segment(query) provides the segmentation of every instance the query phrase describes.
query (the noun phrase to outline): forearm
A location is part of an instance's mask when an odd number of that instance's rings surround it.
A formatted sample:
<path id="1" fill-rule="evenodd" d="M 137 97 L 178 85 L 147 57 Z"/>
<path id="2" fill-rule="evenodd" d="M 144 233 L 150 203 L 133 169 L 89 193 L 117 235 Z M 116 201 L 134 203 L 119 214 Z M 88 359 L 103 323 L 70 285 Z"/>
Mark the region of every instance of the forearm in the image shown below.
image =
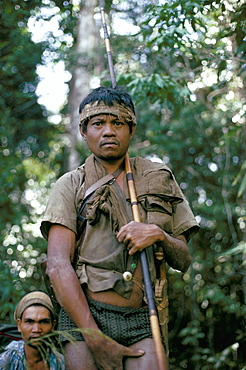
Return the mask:
<path id="1" fill-rule="evenodd" d="M 87 301 L 76 274 L 72 266 L 71 262 L 73 258 L 76 242 L 74 233 L 64 227 L 57 225 L 55 225 L 50 228 L 48 243 L 48 258 L 47 271 L 57 299 L 60 304 L 64 309 L 77 327 L 82 329 L 86 328 L 99 330 L 91 314 Z M 86 334 L 82 333 L 87 343 L 90 339 Z"/>
<path id="2" fill-rule="evenodd" d="M 157 244 L 162 246 L 164 251 L 166 262 L 172 267 L 183 272 L 186 272 L 190 265 L 192 259 L 191 256 L 185 237 L 181 235 L 175 238 L 166 233 L 167 232 L 162 231 L 162 234 Z"/>
<path id="3" fill-rule="evenodd" d="M 98 329 L 98 328 L 92 316 L 88 305 L 87 300 L 74 270 L 71 265 L 66 263 L 56 261 L 55 267 L 51 262 L 48 257 L 48 269 L 47 271 L 52 285 L 57 299 L 61 306 L 66 312 L 77 327 L 82 329 L 87 328 Z"/>

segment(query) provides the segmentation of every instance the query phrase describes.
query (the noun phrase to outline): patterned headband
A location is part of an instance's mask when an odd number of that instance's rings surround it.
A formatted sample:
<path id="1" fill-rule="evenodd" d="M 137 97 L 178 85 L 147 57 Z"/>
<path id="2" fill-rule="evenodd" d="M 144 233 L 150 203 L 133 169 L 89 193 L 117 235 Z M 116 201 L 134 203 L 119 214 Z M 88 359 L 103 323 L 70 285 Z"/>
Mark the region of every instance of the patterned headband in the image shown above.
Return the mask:
<path id="1" fill-rule="evenodd" d="M 136 117 L 132 110 L 128 107 L 115 103 L 111 106 L 106 105 L 102 102 L 101 101 L 98 105 L 98 101 L 97 101 L 90 104 L 86 104 L 82 110 L 82 111 L 80 115 L 80 123 L 82 124 L 88 119 L 96 115 L 103 114 L 110 114 L 116 116 L 120 119 L 123 118 L 127 123 L 131 122 L 135 125 L 137 124 Z"/>

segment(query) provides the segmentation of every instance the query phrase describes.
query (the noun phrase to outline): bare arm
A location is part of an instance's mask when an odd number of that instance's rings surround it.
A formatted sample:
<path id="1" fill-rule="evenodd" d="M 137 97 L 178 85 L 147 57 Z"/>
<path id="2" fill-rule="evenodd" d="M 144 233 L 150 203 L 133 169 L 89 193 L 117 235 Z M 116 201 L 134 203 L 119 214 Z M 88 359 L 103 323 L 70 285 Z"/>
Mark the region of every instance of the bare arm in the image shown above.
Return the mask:
<path id="1" fill-rule="evenodd" d="M 74 232 L 65 227 L 56 224 L 50 227 L 48 242 L 48 259 L 47 272 L 55 292 L 56 298 L 78 328 L 87 328 L 96 330 L 91 336 L 89 333 L 82 333 L 87 345 L 93 353 L 95 360 L 99 367 L 108 370 L 112 370 L 113 368 L 122 369 L 122 360 L 124 356 L 140 356 L 145 352 L 127 348 L 121 345 L 107 337 L 103 336 L 92 316 L 85 296 L 75 272 L 71 264 L 74 254 L 76 243 L 76 237 Z"/>
<path id="2" fill-rule="evenodd" d="M 127 246 L 130 255 L 142 250 L 156 243 L 162 246 L 164 250 L 166 260 L 170 266 L 183 272 L 187 270 L 191 262 L 191 256 L 188 247 L 186 239 L 184 235 L 180 235 L 175 238 L 171 236 L 164 231 L 158 226 L 154 224 L 148 224 L 132 221 L 121 228 L 117 236 L 119 241 L 123 243 Z"/>
<path id="3" fill-rule="evenodd" d="M 98 328 L 90 314 L 88 305 L 84 294 L 82 290 L 75 272 L 70 262 L 73 260 L 76 242 L 76 235 L 70 230 L 60 225 L 54 225 L 50 228 L 48 240 L 48 260 L 47 271 L 57 298 L 60 304 L 73 319 L 79 328 L 88 327 L 98 329 Z M 85 310 L 83 315 L 79 315 L 81 305 Z"/>

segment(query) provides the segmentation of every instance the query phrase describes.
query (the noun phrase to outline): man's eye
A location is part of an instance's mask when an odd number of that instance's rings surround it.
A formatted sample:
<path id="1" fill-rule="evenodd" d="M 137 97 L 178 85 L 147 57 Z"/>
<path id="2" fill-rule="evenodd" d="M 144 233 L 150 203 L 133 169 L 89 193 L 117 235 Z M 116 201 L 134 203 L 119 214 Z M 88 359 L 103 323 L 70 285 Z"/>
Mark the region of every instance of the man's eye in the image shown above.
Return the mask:
<path id="1" fill-rule="evenodd" d="M 125 125 L 124 124 L 124 123 L 120 121 L 117 121 L 113 123 L 117 126 Z"/>

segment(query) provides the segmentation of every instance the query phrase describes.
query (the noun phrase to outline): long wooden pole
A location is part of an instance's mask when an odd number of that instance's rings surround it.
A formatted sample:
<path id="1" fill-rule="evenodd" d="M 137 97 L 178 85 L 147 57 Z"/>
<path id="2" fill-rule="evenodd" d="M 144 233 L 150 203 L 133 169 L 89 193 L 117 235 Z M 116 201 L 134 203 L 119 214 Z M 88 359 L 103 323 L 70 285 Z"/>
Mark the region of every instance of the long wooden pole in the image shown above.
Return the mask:
<path id="1" fill-rule="evenodd" d="M 158 315 L 156 310 L 155 303 L 151 281 L 149 271 L 148 262 L 145 250 L 140 253 L 140 259 L 141 263 L 146 295 L 148 303 L 149 314 L 152 334 L 155 346 L 159 370 L 167 370 L 168 368 L 167 362 L 162 342 L 159 324 L 158 319 Z M 134 221 L 141 222 L 140 214 L 137 202 L 137 198 L 135 186 L 131 168 L 130 159 L 128 153 L 126 153 L 125 160 L 126 175 L 131 204 Z"/>
<path id="2" fill-rule="evenodd" d="M 100 8 L 102 23 L 103 28 L 104 32 L 104 36 L 105 44 L 107 55 L 109 69 L 110 75 L 112 89 L 116 87 L 116 81 L 113 63 L 112 58 L 112 54 L 110 44 L 109 34 L 108 33 L 106 21 L 104 9 L 104 1 L 101 0 L 100 3 Z"/>
<path id="3" fill-rule="evenodd" d="M 140 258 L 142 269 L 146 295 L 148 303 L 149 312 L 151 328 L 153 338 L 157 357 L 158 367 L 159 370 L 167 370 L 168 367 L 163 346 L 161 338 L 160 330 L 153 292 L 149 271 L 148 263 L 145 250 L 140 253 Z M 130 196 L 133 215 L 134 220 L 141 223 L 140 215 L 138 207 L 135 187 L 131 169 L 130 161 L 128 153 L 126 153 L 125 160 L 126 173 L 129 192 Z M 102 22 L 104 33 L 104 37 L 107 55 L 111 81 L 112 88 L 116 88 L 116 81 L 112 58 L 110 43 L 106 22 L 104 10 L 104 1 L 102 0 L 100 2 L 100 7 Z"/>

